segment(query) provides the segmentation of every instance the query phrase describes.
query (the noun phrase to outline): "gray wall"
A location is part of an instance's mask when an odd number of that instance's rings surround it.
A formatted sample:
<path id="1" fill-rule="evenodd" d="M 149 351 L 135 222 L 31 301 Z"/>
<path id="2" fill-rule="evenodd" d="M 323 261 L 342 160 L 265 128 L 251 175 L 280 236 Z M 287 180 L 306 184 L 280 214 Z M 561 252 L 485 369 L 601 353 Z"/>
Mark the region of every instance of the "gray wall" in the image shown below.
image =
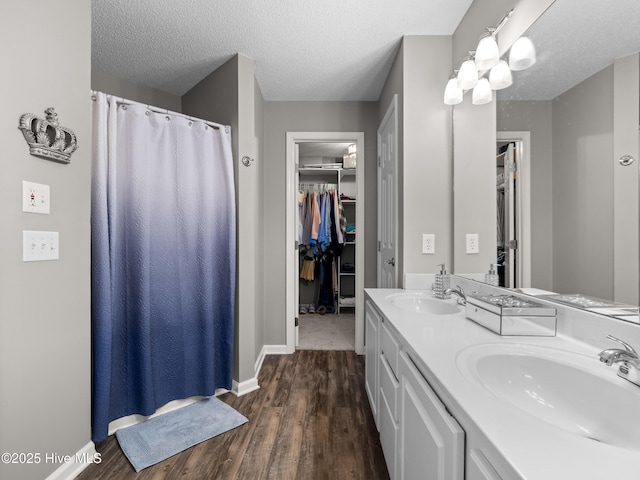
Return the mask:
<path id="1" fill-rule="evenodd" d="M 437 264 L 442 263 L 450 264 L 452 256 L 451 220 L 452 216 L 452 123 L 451 108 L 442 103 L 442 91 L 451 71 L 451 36 L 405 36 L 394 61 L 378 102 L 378 120 L 382 120 L 394 95 L 398 94 L 398 259 L 397 263 L 399 287 L 403 286 L 403 275 L 409 273 L 432 273 L 437 271 Z M 435 234 L 436 255 L 421 254 L 422 236 L 425 232 Z"/>
<path id="2" fill-rule="evenodd" d="M 640 272 L 639 268 L 640 246 L 639 238 L 640 228 L 639 214 L 640 208 L 640 189 L 638 173 L 639 169 L 637 160 L 640 154 L 638 127 L 640 123 L 640 52 L 614 60 L 614 148 L 611 160 L 613 165 L 614 175 L 614 300 L 638 305 L 640 301 Z M 636 160 L 631 166 L 624 166 L 615 161 L 624 155 L 632 155 Z"/>
<path id="3" fill-rule="evenodd" d="M 83 0 L 62 0 L 53 6 L 50 2 L 40 1 L 10 2 L 0 16 L 0 42 L 3 46 L 0 88 L 5 94 L 0 115 L 0 129 L 3 133 L 3 169 L 0 178 L 0 216 L 2 220 L 2 237 L 0 287 L 0 452 L 40 452 L 42 463 L 29 465 L 7 465 L 0 462 L 0 479 L 44 479 L 61 465 L 44 460 L 45 452 L 54 452 L 60 455 L 73 455 L 90 442 L 91 385 L 90 316 L 90 179 L 92 146 L 90 84 L 91 4 Z M 23 112 L 43 116 L 47 107 L 55 107 L 62 125 L 73 130 L 77 136 L 79 148 L 73 155 L 69 166 L 31 156 L 17 124 Z M 22 230 L 58 230 L 60 241 L 60 259 L 56 261 L 22 263 Z M 22 180 L 50 185 L 51 192 L 51 215 L 21 213 Z M 63 52 L 63 62 L 49 46 L 55 44 L 55 52 Z"/>
<path id="4" fill-rule="evenodd" d="M 141 86 L 134 83 L 96 70 L 92 70 L 91 75 L 91 88 L 98 91 L 127 99 L 177 112 L 181 112 L 181 97 L 153 88 Z"/>
<path id="5" fill-rule="evenodd" d="M 285 301 L 286 296 L 285 285 L 286 273 L 285 269 L 286 195 L 286 131 L 303 132 L 336 132 L 345 131 L 352 132 L 363 131 L 365 135 L 365 178 L 366 186 L 377 179 L 376 143 L 377 121 L 377 102 L 274 102 L 266 101 L 264 107 L 264 124 L 263 179 L 264 197 L 261 212 L 264 220 L 264 229 L 262 233 L 264 276 L 262 280 L 264 292 L 264 345 L 286 345 Z M 376 197 L 367 197 L 365 208 L 365 286 L 374 286 L 376 282 L 376 226 L 377 204 Z"/>
<path id="6" fill-rule="evenodd" d="M 497 131 L 529 131 L 531 143 L 530 148 L 531 222 L 531 285 L 538 288 L 552 290 L 553 285 L 552 276 L 552 217 L 553 213 L 552 170 L 552 101 L 497 101 Z"/>
<path id="7" fill-rule="evenodd" d="M 260 311 L 257 278 L 259 257 L 256 252 L 260 247 L 260 237 L 257 229 L 259 224 L 257 208 L 260 202 L 259 191 L 259 166 L 255 163 L 250 167 L 242 166 L 241 159 L 244 155 L 255 159 L 257 155 L 256 127 L 260 128 L 261 124 L 256 119 L 256 103 L 260 107 L 259 97 L 254 90 L 256 86 L 252 60 L 242 55 L 236 55 L 199 83 L 181 98 L 184 113 L 231 126 L 234 161 L 237 219 L 236 312 L 233 379 L 240 384 L 251 380 L 255 375 L 256 351 L 261 348 L 262 340 L 255 335 L 260 332 L 256 311 Z"/>
<path id="8" fill-rule="evenodd" d="M 454 258 L 453 271 L 460 274 L 487 272 L 490 264 L 496 262 L 497 227 L 496 208 L 496 173 L 495 168 L 496 158 L 496 114 L 495 101 L 479 107 L 471 103 L 471 92 L 469 92 L 462 103 L 454 107 L 454 171 L 453 175 L 454 205 Z M 479 254 L 466 254 L 466 234 L 478 234 Z"/>
<path id="9" fill-rule="evenodd" d="M 399 193 L 402 197 L 403 273 L 435 273 L 440 263 L 450 264 L 452 256 L 451 218 L 453 214 L 452 179 L 452 109 L 443 103 L 443 90 L 451 71 L 451 36 L 405 36 L 403 43 L 404 63 L 403 86 L 403 132 L 402 189 Z M 435 233 L 435 255 L 422 254 L 422 233 Z"/>
<path id="10" fill-rule="evenodd" d="M 613 67 L 608 67 L 560 96 L 553 101 L 553 254 L 554 290 L 560 292 L 578 292 L 603 298 L 613 299 L 613 274 L 614 260 L 611 246 L 614 240 L 613 209 L 613 163 L 611 158 L 613 150 Z"/>
<path id="11" fill-rule="evenodd" d="M 256 186 L 256 191 L 254 211 L 255 228 L 259 238 L 264 230 L 264 216 L 262 212 L 262 205 L 265 199 L 264 170 L 264 112 L 265 102 L 258 84 L 254 77 L 254 117 L 255 123 L 254 127 L 255 141 L 255 161 L 251 168 L 255 168 L 258 179 Z M 255 292 L 256 301 L 255 306 L 255 334 L 254 359 L 258 359 L 264 345 L 266 314 L 264 307 L 264 298 L 265 290 L 262 284 L 264 280 L 264 262 L 256 260 L 254 281 L 256 285 Z M 256 247 L 257 260 L 264 256 L 264 243 L 258 240 Z"/>

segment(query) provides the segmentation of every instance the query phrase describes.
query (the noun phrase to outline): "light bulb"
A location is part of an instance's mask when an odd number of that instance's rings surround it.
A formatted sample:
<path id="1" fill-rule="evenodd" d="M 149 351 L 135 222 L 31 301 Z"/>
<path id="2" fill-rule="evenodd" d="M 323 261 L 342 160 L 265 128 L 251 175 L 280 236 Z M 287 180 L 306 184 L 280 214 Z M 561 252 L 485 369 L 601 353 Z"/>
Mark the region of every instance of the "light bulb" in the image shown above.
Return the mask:
<path id="1" fill-rule="evenodd" d="M 536 53 L 534 43 L 527 37 L 521 37 L 511 46 L 509 57 L 509 66 L 512 71 L 519 71 L 531 67 L 536 61 Z"/>
<path id="2" fill-rule="evenodd" d="M 471 89 L 475 87 L 478 81 L 478 72 L 475 63 L 472 59 L 468 59 L 463 62 L 458 73 L 457 80 L 459 88 L 463 90 L 467 90 Z"/>
<path id="3" fill-rule="evenodd" d="M 511 71 L 508 65 L 504 60 L 500 60 L 498 64 L 492 68 L 490 72 L 489 77 L 490 88 L 493 90 L 498 90 L 506 88 L 510 86 L 513 82 Z"/>
<path id="4" fill-rule="evenodd" d="M 472 103 L 475 105 L 483 105 L 491 102 L 492 98 L 492 93 L 490 85 L 488 80 L 483 77 L 478 82 L 476 86 L 473 90 L 472 97 Z"/>
<path id="5" fill-rule="evenodd" d="M 492 33 L 488 33 L 480 39 L 475 55 L 475 63 L 478 71 L 489 70 L 498 64 L 500 55 L 498 46 L 495 37 Z"/>
<path id="6" fill-rule="evenodd" d="M 463 99 L 463 91 L 459 88 L 457 80 L 454 76 L 453 78 L 450 78 L 446 86 L 444 94 L 444 103 L 447 105 L 455 105 L 461 103 Z"/>

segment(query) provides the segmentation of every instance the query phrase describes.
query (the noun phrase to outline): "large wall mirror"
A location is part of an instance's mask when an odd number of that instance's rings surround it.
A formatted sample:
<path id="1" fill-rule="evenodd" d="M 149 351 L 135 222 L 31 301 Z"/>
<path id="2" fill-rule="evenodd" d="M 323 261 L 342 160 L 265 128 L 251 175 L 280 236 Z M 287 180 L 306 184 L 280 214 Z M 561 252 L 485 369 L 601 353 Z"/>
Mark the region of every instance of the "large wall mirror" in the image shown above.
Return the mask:
<path id="1" fill-rule="evenodd" d="M 473 213 L 496 230 L 496 240 L 482 242 L 491 252 L 483 251 L 482 268 L 490 257 L 500 264 L 501 275 L 507 287 L 530 287 L 562 294 L 579 294 L 638 306 L 640 293 L 639 193 L 640 54 L 640 2 L 633 0 L 602 1 L 598 0 L 556 0 L 526 33 L 536 46 L 539 61 L 530 69 L 514 73 L 514 85 L 497 93 L 489 118 L 496 123 L 495 162 L 485 159 L 486 168 L 495 172 L 496 186 L 486 186 L 491 205 Z M 466 205 L 488 205 L 470 197 L 464 188 L 454 189 L 455 202 L 459 205 L 454 223 L 459 222 L 458 212 L 468 216 Z M 463 249 L 454 249 L 455 273 L 483 273 L 485 269 L 468 270 L 474 265 Z M 512 231 L 522 236 L 510 244 L 500 220 L 501 215 L 512 216 Z M 507 182 L 507 193 L 502 197 L 511 208 L 500 206 L 500 179 Z M 467 106 L 454 112 L 454 122 L 460 120 L 475 107 Z M 631 165 L 623 166 L 618 159 L 627 155 L 636 158 Z M 510 177 L 509 162 L 515 159 L 516 169 Z M 465 169 L 454 168 L 454 175 L 465 175 Z M 516 255 L 509 248 L 514 246 L 525 250 Z M 465 227 L 464 223 L 456 227 L 459 238 Z M 472 225 L 466 232 L 479 228 Z"/>

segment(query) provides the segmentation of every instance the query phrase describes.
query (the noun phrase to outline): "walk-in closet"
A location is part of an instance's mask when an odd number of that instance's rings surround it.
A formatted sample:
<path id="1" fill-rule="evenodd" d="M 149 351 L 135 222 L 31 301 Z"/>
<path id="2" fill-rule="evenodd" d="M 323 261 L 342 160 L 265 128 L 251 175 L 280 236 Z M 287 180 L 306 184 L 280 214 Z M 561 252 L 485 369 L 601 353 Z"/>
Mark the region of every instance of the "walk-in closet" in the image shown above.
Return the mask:
<path id="1" fill-rule="evenodd" d="M 299 265 L 298 294 L 299 349 L 314 349 L 354 350 L 355 346 L 356 274 L 356 248 L 358 237 L 356 207 L 357 203 L 356 144 L 344 142 L 309 142 L 299 144 L 298 169 L 298 257 Z"/>

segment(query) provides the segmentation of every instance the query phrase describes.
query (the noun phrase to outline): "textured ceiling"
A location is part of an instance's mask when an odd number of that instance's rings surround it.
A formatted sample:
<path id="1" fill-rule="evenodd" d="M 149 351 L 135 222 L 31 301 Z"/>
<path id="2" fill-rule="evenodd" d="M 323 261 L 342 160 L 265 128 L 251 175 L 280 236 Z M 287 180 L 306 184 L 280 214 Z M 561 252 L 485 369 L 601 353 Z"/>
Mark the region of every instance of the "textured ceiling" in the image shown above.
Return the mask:
<path id="1" fill-rule="evenodd" d="M 514 85 L 498 93 L 498 100 L 551 100 L 612 63 L 615 59 L 640 51 L 640 0 L 556 0 L 527 33 L 536 45 L 538 60 L 534 66 L 527 70 L 514 73 Z"/>
<path id="2" fill-rule="evenodd" d="M 178 95 L 182 95 L 238 52 L 255 60 L 256 78 L 266 100 L 354 100 L 377 100 L 403 35 L 452 35 L 472 0 L 315 0 L 188 0 L 92 0 L 92 64 L 95 69 L 130 81 Z"/>

